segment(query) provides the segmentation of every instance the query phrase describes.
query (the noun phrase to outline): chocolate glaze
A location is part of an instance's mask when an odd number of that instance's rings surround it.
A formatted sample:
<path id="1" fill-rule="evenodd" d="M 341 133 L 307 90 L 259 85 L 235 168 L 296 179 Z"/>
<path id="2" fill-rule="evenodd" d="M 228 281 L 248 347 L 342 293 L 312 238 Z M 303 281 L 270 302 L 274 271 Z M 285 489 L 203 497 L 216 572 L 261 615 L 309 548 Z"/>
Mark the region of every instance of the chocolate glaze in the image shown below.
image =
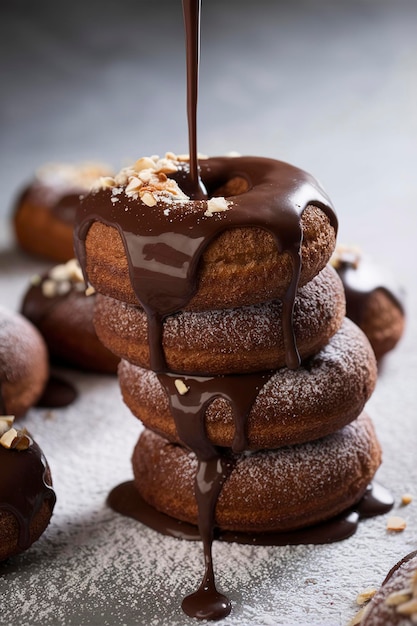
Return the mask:
<path id="1" fill-rule="evenodd" d="M 404 290 L 395 282 L 393 278 L 386 274 L 384 275 L 379 268 L 366 259 L 358 259 L 354 255 L 347 253 L 342 253 L 335 268 L 339 275 L 344 286 L 346 299 L 346 312 L 347 316 L 358 325 L 361 325 L 369 298 L 376 290 L 383 290 L 386 294 L 403 313 L 405 312 L 404 301 Z"/>
<path id="2" fill-rule="evenodd" d="M 49 501 L 52 512 L 56 499 L 54 491 L 48 481 L 47 476 L 48 468 L 46 460 L 38 445 L 31 440 L 29 448 L 21 451 L 0 447 L 0 511 L 7 511 L 15 516 L 19 525 L 18 550 L 23 551 L 31 545 L 30 534 L 30 526 L 34 517 L 39 511 L 45 501 Z"/>
<path id="3" fill-rule="evenodd" d="M 221 541 L 253 545 L 276 546 L 308 544 L 322 544 L 331 543 L 345 539 L 353 535 L 357 528 L 360 520 L 366 518 L 387 513 L 393 506 L 392 496 L 382 487 L 376 483 L 372 483 L 358 504 L 336 517 L 316 525 L 288 532 L 252 533 L 245 533 L 226 531 L 216 528 L 214 532 L 214 538 Z M 109 506 L 118 513 L 132 518 L 162 534 L 192 541 L 201 539 L 198 527 L 171 517 L 158 511 L 144 500 L 137 490 L 133 481 L 128 481 L 114 488 L 109 495 L 108 500 Z"/>

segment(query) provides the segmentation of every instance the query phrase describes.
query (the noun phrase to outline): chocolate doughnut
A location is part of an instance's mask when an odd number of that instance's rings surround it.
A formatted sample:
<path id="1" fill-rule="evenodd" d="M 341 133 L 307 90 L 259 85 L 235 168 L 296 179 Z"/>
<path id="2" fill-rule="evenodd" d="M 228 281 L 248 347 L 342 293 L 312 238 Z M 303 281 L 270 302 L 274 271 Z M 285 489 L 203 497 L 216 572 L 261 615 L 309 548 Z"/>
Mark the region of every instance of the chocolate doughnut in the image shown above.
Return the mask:
<path id="1" fill-rule="evenodd" d="M 404 333 L 405 321 L 404 291 L 388 273 L 384 272 L 368 259 L 361 254 L 356 248 L 344 246 L 338 246 L 331 260 L 343 283 L 346 297 L 346 313 L 366 334 L 378 359 L 394 348 Z"/>
<path id="2" fill-rule="evenodd" d="M 364 610 L 363 616 L 360 622 L 360 626 L 403 626 L 415 624 L 417 619 L 417 550 L 406 556 L 393 567 L 386 577 L 381 587 L 371 600 Z"/>
<path id="3" fill-rule="evenodd" d="M 234 465 L 220 492 L 215 511 L 215 522 L 220 529 L 244 532 L 270 532 L 294 530 L 331 518 L 359 501 L 381 462 L 381 452 L 371 421 L 364 413 L 359 418 L 339 431 L 320 440 L 299 445 L 241 455 L 231 461 Z M 194 454 L 148 430 L 144 430 L 133 452 L 134 481 L 139 492 L 146 501 L 160 511 L 186 522 L 197 524 L 197 506 L 194 493 L 194 478 L 197 468 L 197 460 Z"/>
<path id="4" fill-rule="evenodd" d="M 166 317 L 163 327 L 163 346 L 166 362 L 170 371 L 197 374 L 228 374 L 258 371 L 280 367 L 285 364 L 285 350 L 281 320 L 282 304 L 278 300 L 266 303 L 240 308 L 198 312 L 182 312 Z M 322 272 L 299 291 L 295 303 L 293 326 L 299 352 L 303 359 L 319 351 L 341 326 L 345 312 L 343 287 L 335 271 L 328 266 Z M 150 364 L 146 313 L 141 308 L 101 295 L 97 295 L 94 323 L 98 337 L 112 352 L 136 365 L 149 368 Z"/>
<path id="5" fill-rule="evenodd" d="M 54 508 L 56 498 L 53 490 L 50 470 L 46 460 L 40 448 L 26 431 L 17 431 L 12 426 L 12 419 L 5 417 L 0 417 L 0 562 L 29 548 L 41 535 L 48 525 Z"/>
<path id="6" fill-rule="evenodd" d="M 374 354 L 365 336 L 359 328 L 346 318 L 341 328 L 324 348 L 305 362 L 298 370 L 282 368 L 272 372 L 211 378 L 157 374 L 150 370 L 139 368 L 122 359 L 119 369 L 119 380 L 124 401 L 132 412 L 149 428 L 173 441 L 179 441 L 165 385 L 172 390 L 172 403 L 188 402 L 189 419 L 197 419 L 192 412 L 198 408 L 201 397 L 207 398 L 212 392 L 210 385 L 214 381 L 214 392 L 205 411 L 205 429 L 207 436 L 212 443 L 219 446 L 232 447 L 238 430 L 245 430 L 245 443 L 248 449 L 274 448 L 320 438 L 339 429 L 357 417 L 374 389 L 377 374 Z M 245 408 L 249 411 L 246 427 L 242 416 L 236 426 L 232 405 L 252 389 L 256 398 L 253 404 Z M 180 381 L 188 391 L 182 397 L 180 391 L 176 392 L 175 381 Z M 223 390 L 233 401 L 229 402 L 218 394 Z"/>
<path id="7" fill-rule="evenodd" d="M 103 373 L 116 374 L 119 359 L 104 346 L 98 339 L 93 326 L 93 317 L 96 294 L 86 295 L 85 283 L 77 261 L 73 259 L 64 264 L 58 265 L 42 276 L 33 276 L 32 283 L 22 300 L 21 313 L 36 326 L 46 341 L 51 359 L 55 362 L 85 370 Z"/>
<path id="8" fill-rule="evenodd" d="M 298 286 L 308 283 L 326 264 L 334 248 L 337 223 L 330 201 L 316 180 L 305 172 L 283 162 L 255 157 L 220 157 L 200 160 L 201 175 L 209 195 L 208 199 L 192 200 L 184 193 L 190 165 L 171 154 L 163 159 L 143 158 L 86 196 L 79 208 L 75 233 L 75 249 L 88 281 L 101 293 L 128 303 L 142 305 L 148 317 L 152 369 L 165 370 L 166 366 L 159 341 L 164 317 L 181 310 L 206 310 L 251 305 L 277 298 L 283 298 L 283 322 L 287 364 L 296 367 L 299 361 L 291 326 L 292 309 Z M 244 187 L 241 193 L 224 197 L 216 194 L 236 185 Z"/>
<path id="9" fill-rule="evenodd" d="M 27 252 L 57 262 L 64 262 L 74 257 L 73 244 L 73 227 L 80 194 L 87 193 L 96 179 L 102 176 L 106 176 L 112 173 L 107 166 L 96 163 L 85 163 L 76 165 L 59 163 L 52 163 L 44 166 L 38 170 L 33 181 L 26 187 L 20 195 L 13 211 L 13 221 L 16 239 L 21 248 Z"/>
<path id="10" fill-rule="evenodd" d="M 12 415 L 19 417 L 25 414 L 28 409 L 36 403 L 42 394 L 48 380 L 49 370 L 47 349 L 44 340 L 36 328 L 27 320 L 19 314 L 9 311 L 0 305 L 0 413 L 4 415 Z"/>

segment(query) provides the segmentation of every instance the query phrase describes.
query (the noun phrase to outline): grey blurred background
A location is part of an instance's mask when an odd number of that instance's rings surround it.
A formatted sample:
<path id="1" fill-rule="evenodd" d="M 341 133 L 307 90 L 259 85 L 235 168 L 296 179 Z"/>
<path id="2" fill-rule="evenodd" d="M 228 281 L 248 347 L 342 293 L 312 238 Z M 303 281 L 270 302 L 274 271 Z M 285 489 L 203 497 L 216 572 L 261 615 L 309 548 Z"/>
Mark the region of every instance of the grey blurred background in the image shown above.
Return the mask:
<path id="1" fill-rule="evenodd" d="M 292 162 L 318 177 L 333 199 L 341 222 L 340 237 L 384 255 L 389 238 L 405 236 L 416 223 L 414 207 L 417 195 L 417 2 L 413 0 L 296 0 L 284 3 L 265 0 L 203 0 L 199 114 L 199 151 L 212 155 L 234 150 L 244 154 L 265 155 Z M 49 161 L 102 160 L 117 168 L 142 155 L 188 151 L 185 98 L 185 56 L 181 0 L 150 1 L 134 0 L 73 2 L 5 0 L 1 3 L 0 61 L 1 95 L 0 216 L 8 217 L 14 196 L 39 165 Z M 390 223 L 392 209 L 396 218 Z"/>

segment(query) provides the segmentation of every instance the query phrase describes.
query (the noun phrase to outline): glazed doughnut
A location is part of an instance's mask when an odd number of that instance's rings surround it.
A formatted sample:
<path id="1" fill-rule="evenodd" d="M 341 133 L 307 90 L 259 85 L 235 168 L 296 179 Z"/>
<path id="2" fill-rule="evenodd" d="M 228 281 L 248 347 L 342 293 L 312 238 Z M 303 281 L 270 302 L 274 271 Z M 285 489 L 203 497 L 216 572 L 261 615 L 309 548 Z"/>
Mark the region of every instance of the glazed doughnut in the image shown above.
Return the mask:
<path id="1" fill-rule="evenodd" d="M 12 415 L 19 417 L 25 414 L 28 409 L 36 403 L 41 396 L 48 380 L 49 370 L 47 349 L 44 340 L 36 328 L 27 320 L 19 314 L 0 307 L 0 413 L 4 415 Z"/>
<path id="2" fill-rule="evenodd" d="M 346 296 L 346 313 L 366 334 L 378 359 L 394 348 L 403 335 L 405 324 L 404 294 L 402 289 L 387 272 L 383 273 L 378 267 L 360 253 L 356 248 L 344 246 L 338 246 L 332 258 L 332 263 L 342 280 Z"/>
<path id="3" fill-rule="evenodd" d="M 222 487 L 216 506 L 216 524 L 220 529 L 244 532 L 267 532 L 292 530 L 311 525 L 330 518 L 345 510 L 360 500 L 380 464 L 381 452 L 371 421 L 363 413 L 359 418 L 336 433 L 316 441 L 301 445 L 241 455 L 235 459 L 236 464 Z M 136 487 L 144 499 L 158 510 L 178 519 L 197 524 L 197 508 L 194 492 L 194 478 L 197 468 L 197 460 L 194 454 L 148 430 L 144 430 L 133 452 L 134 479 Z"/>
<path id="4" fill-rule="evenodd" d="M 117 370 L 118 358 L 103 346 L 98 339 L 93 326 L 93 314 L 96 294 L 86 295 L 85 285 L 82 274 L 77 261 L 73 259 L 64 264 L 58 265 L 42 276 L 35 276 L 30 287 L 24 296 L 21 307 L 21 313 L 36 326 L 46 341 L 51 359 L 56 362 L 85 370 L 103 373 L 115 374 Z"/>
<path id="5" fill-rule="evenodd" d="M 11 426 L 12 418 L 0 417 L 0 562 L 29 548 L 41 535 L 48 525 L 54 508 L 56 498 L 53 490 L 50 470 L 46 460 L 40 448 L 26 431 L 17 431 Z"/>
<path id="6" fill-rule="evenodd" d="M 391 569 L 378 592 L 374 596 L 366 607 L 359 626 L 404 626 L 416 623 L 417 615 L 417 551 L 414 551 L 401 560 Z"/>
<path id="7" fill-rule="evenodd" d="M 119 173 L 112 182 L 106 179 L 102 188 L 92 192 L 83 201 L 78 212 L 75 239 L 77 255 L 85 269 L 89 281 L 99 292 L 127 303 L 146 306 L 143 280 L 136 276 L 144 260 L 145 274 L 150 273 L 154 291 L 157 283 L 162 290 L 167 286 L 162 276 L 178 276 L 173 291 L 162 296 L 158 304 L 153 297 L 151 305 L 164 315 L 180 310 L 204 310 L 245 306 L 284 297 L 295 274 L 300 239 L 302 264 L 299 285 L 307 284 L 326 264 L 334 248 L 337 223 L 328 198 L 315 180 L 304 172 L 279 161 L 254 157 L 229 157 L 204 159 L 200 161 L 201 175 L 211 197 L 238 187 L 240 192 L 230 196 L 201 201 L 190 200 L 179 187 L 184 182 L 187 164 L 169 154 L 165 159 L 155 160 L 144 158 Z"/>
<path id="8" fill-rule="evenodd" d="M 197 377 L 157 374 L 150 370 L 139 368 L 122 359 L 119 369 L 119 380 L 124 401 L 132 412 L 137 417 L 149 428 L 173 441 L 179 441 L 167 394 L 159 380 L 182 381 L 188 390 L 184 398 L 193 406 L 192 397 L 196 394 L 195 406 L 199 405 L 200 397 L 197 393 L 199 381 L 206 380 L 208 386 L 214 381 L 213 399 L 205 411 L 205 431 L 210 441 L 217 446 L 232 447 L 236 432 L 231 403 L 220 397 L 216 397 L 216 388 L 221 392 L 223 383 L 229 395 L 228 385 L 236 383 L 236 392 L 240 398 L 245 390 L 254 385 L 257 396 L 249 413 L 246 428 L 247 449 L 275 448 L 316 439 L 336 431 L 357 417 L 374 389 L 377 375 L 375 357 L 368 341 L 360 329 L 346 318 L 341 328 L 324 348 L 309 359 L 297 370 L 281 368 L 271 373 L 201 379 Z M 173 387 L 173 396 L 176 402 L 180 396 Z M 207 386 L 206 395 L 213 390 Z"/>
<path id="9" fill-rule="evenodd" d="M 64 262 L 74 257 L 73 244 L 73 227 L 80 194 L 86 194 L 97 177 L 110 175 L 111 171 L 107 166 L 97 163 L 85 163 L 77 165 L 58 163 L 52 163 L 44 166 L 38 170 L 33 181 L 24 189 L 17 201 L 13 213 L 14 228 L 17 242 L 24 251 L 57 262 Z"/>
<path id="10" fill-rule="evenodd" d="M 281 319 L 282 305 L 279 301 L 265 303 L 241 308 L 198 312 L 182 312 L 166 317 L 163 327 L 163 345 L 167 366 L 170 371 L 197 374 L 227 374 L 259 371 L 280 367 L 285 364 L 285 352 Z M 345 311 L 343 287 L 335 271 L 328 266 L 317 276 L 299 291 L 295 303 L 293 326 L 299 352 L 304 359 L 320 350 L 341 326 Z M 97 295 L 94 323 L 98 337 L 112 352 L 134 364 L 146 368 L 150 367 L 147 325 L 147 317 L 142 309 L 105 296 Z"/>

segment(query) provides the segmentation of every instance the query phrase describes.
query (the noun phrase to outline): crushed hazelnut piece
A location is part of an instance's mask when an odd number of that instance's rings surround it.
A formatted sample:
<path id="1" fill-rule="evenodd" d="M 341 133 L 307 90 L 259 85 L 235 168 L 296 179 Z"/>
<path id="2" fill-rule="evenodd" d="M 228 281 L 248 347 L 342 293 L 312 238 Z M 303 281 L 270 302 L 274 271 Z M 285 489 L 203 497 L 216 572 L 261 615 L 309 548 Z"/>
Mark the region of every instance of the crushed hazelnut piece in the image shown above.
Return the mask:
<path id="1" fill-rule="evenodd" d="M 125 192 L 127 196 L 132 196 L 137 194 L 142 186 L 143 186 L 143 182 L 140 178 L 136 177 L 132 177 L 126 187 Z"/>
<path id="2" fill-rule="evenodd" d="M 90 296 L 95 294 L 95 288 L 91 285 L 89 285 L 85 290 L 85 294 L 86 296 Z"/>
<path id="3" fill-rule="evenodd" d="M 180 395 L 184 395 L 189 391 L 189 387 L 186 386 L 184 382 L 180 379 L 176 379 L 174 384 L 177 390 Z"/>
<path id="4" fill-rule="evenodd" d="M 50 279 L 46 279 L 42 284 L 42 293 L 45 297 L 50 298 L 51 298 L 55 297 L 57 292 L 56 289 L 56 283 L 54 280 Z"/>
<path id="5" fill-rule="evenodd" d="M 359 594 L 358 595 L 356 599 L 357 604 L 361 606 L 366 603 L 376 594 L 377 590 L 376 588 L 371 587 L 364 590 Z"/>
<path id="6" fill-rule="evenodd" d="M 0 445 L 1 445 L 5 448 L 10 449 L 12 446 L 13 441 L 15 440 L 18 434 L 16 429 L 15 428 L 11 428 L 4 433 L 3 434 L 0 439 Z"/>
<path id="7" fill-rule="evenodd" d="M 157 203 L 157 201 L 153 194 L 147 191 L 140 196 L 142 197 L 141 198 L 142 202 L 148 206 L 151 207 L 155 206 Z"/>
<path id="8" fill-rule="evenodd" d="M 398 516 L 392 516 L 388 518 L 387 523 L 387 530 L 392 531 L 399 532 L 403 531 L 406 527 L 406 521 L 402 518 Z"/>
<path id="9" fill-rule="evenodd" d="M 18 430 L 16 438 L 13 441 L 11 447 L 16 450 L 21 451 L 25 450 L 29 448 L 31 444 L 31 440 L 27 433 L 26 429 L 23 429 L 19 431 Z"/>
<path id="10" fill-rule="evenodd" d="M 67 273 L 68 279 L 74 282 L 78 282 L 82 283 L 84 280 L 81 268 L 78 260 L 74 259 L 70 259 L 66 264 L 67 269 Z"/>
<path id="11" fill-rule="evenodd" d="M 407 493 L 402 496 L 401 501 L 402 505 L 406 506 L 406 505 L 410 504 L 413 500 L 413 496 L 411 494 Z"/>
<path id="12" fill-rule="evenodd" d="M 227 200 L 223 197 L 215 197 L 207 200 L 207 209 L 204 214 L 205 216 L 210 217 L 217 212 L 221 212 L 229 210 L 229 204 Z"/>
<path id="13" fill-rule="evenodd" d="M 42 279 L 42 278 L 39 274 L 35 274 L 37 275 L 32 276 L 30 280 L 31 285 L 36 286 L 40 284 Z"/>

